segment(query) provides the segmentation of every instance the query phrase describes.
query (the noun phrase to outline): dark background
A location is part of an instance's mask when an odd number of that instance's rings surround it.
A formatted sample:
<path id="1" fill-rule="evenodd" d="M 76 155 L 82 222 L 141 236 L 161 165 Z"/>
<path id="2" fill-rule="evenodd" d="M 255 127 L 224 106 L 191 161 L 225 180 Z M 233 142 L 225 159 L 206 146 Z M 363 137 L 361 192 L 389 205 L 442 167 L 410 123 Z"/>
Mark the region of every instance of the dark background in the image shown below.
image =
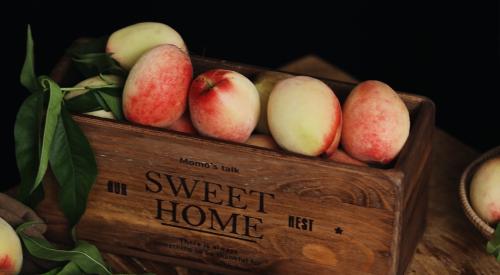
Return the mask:
<path id="1" fill-rule="evenodd" d="M 6 184 L 16 183 L 18 178 L 14 152 L 13 129 L 16 112 L 27 93 L 18 83 L 18 75 L 24 59 L 26 23 L 31 23 L 34 36 L 37 74 L 47 74 L 71 42 L 78 37 L 106 35 L 124 26 L 143 21 L 159 21 L 170 25 L 182 35 L 191 52 L 208 56 L 274 68 L 304 55 L 313 53 L 335 64 L 360 80 L 373 79 L 384 81 L 397 90 L 426 95 L 437 104 L 437 125 L 467 144 L 481 151 L 500 145 L 500 103 L 497 99 L 500 92 L 498 83 L 500 79 L 499 10 L 498 3 L 491 3 L 487 6 L 469 3 L 438 6 L 434 4 L 352 4 L 329 3 L 320 5 L 309 1 L 298 3 L 289 2 L 276 4 L 242 1 L 207 3 L 196 1 L 180 6 L 170 1 L 159 3 L 143 1 L 110 3 L 81 1 L 56 4 L 27 1 L 5 10 L 2 34 L 2 48 L 4 67 L 2 80 L 3 88 L 2 116 L 6 124 L 1 136 L 5 159 L 4 166 L 7 172 Z"/>

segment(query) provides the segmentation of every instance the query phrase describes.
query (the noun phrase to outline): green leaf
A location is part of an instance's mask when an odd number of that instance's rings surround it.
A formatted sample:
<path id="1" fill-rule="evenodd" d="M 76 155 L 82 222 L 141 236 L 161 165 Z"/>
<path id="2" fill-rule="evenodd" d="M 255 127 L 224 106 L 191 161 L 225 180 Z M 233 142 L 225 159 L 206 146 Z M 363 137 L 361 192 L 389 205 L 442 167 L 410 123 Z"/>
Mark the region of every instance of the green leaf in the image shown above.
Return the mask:
<path id="1" fill-rule="evenodd" d="M 100 87 L 86 87 L 88 91 L 84 93 L 65 101 L 65 105 L 69 111 L 77 113 L 83 113 L 95 111 L 100 110 L 111 111 L 117 120 L 124 120 L 122 110 L 122 98 L 121 98 L 123 87 Z"/>
<path id="2" fill-rule="evenodd" d="M 108 109 L 113 113 L 114 117 L 118 120 L 124 120 L 124 117 L 122 111 L 122 88 L 101 88 L 93 91 L 97 97 L 99 97 L 106 104 L 107 108 Z M 105 109 L 106 111 L 106 108 L 102 108 Z"/>
<path id="3" fill-rule="evenodd" d="M 112 274 L 105 265 L 104 261 L 97 248 L 93 245 L 87 242 L 83 241 L 77 242 L 77 246 L 74 250 L 82 253 L 78 257 L 83 259 L 84 255 L 93 255 L 92 260 L 88 260 L 82 261 L 78 265 L 83 271 L 92 274 Z M 88 256 L 84 256 L 88 258 Z M 77 262 L 76 260 L 73 261 Z"/>
<path id="4" fill-rule="evenodd" d="M 90 53 L 79 55 L 74 55 L 71 59 L 74 61 L 77 68 L 81 73 L 88 77 L 99 74 L 112 74 L 124 76 L 126 73 L 119 65 L 109 54 L 102 52 L 98 53 Z"/>
<path id="5" fill-rule="evenodd" d="M 32 36 L 31 29 L 30 25 L 28 25 L 27 30 L 27 34 L 26 55 L 25 60 L 21 72 L 20 77 L 20 81 L 23 86 L 33 93 L 36 92 L 40 92 L 41 88 L 37 79 L 34 68 L 34 48 Z"/>
<path id="6" fill-rule="evenodd" d="M 96 247 L 86 242 L 81 241 L 77 243 L 75 248 L 71 250 L 65 250 L 59 249 L 47 241 L 43 239 L 29 236 L 23 231 L 30 227 L 35 223 L 29 222 L 21 225 L 16 229 L 16 231 L 20 237 L 29 253 L 35 257 L 46 260 L 55 261 L 69 261 L 73 263 L 84 272 L 88 274 L 112 274 L 105 265 L 102 257 Z M 69 271 L 74 270 L 74 266 L 65 266 L 61 271 L 65 269 Z"/>
<path id="7" fill-rule="evenodd" d="M 79 275 L 83 274 L 83 270 L 79 268 L 79 267 L 76 263 L 72 262 L 70 262 L 64 266 L 57 274 L 60 275 Z"/>
<path id="8" fill-rule="evenodd" d="M 41 150 L 42 125 L 45 95 L 41 92 L 37 92 L 30 95 L 22 104 L 17 114 L 14 130 L 15 144 L 16 160 L 21 179 L 18 198 L 21 201 L 28 204 L 31 191 L 33 187 L 38 169 Z M 40 195 L 40 191 L 34 193 Z M 41 188 L 34 190 L 41 190 Z"/>
<path id="9" fill-rule="evenodd" d="M 92 92 L 91 92 L 94 96 L 96 100 L 99 104 L 100 105 L 102 110 L 109 111 L 110 111 L 110 109 L 109 107 L 104 100 L 99 94 L 94 91 Z"/>
<path id="10" fill-rule="evenodd" d="M 500 262 L 500 223 L 498 224 L 497 224 L 495 232 L 493 237 L 487 244 L 486 249 L 489 254 L 491 254 L 496 257 L 496 260 Z"/>
<path id="11" fill-rule="evenodd" d="M 67 52 L 72 58 L 76 67 L 83 75 L 88 77 L 97 75 L 103 73 L 115 74 L 124 76 L 126 73 L 119 65 L 109 54 L 105 53 L 105 49 L 108 37 L 102 37 L 95 39 L 89 39 L 84 42 L 80 41 L 76 42 L 69 48 Z"/>
<path id="12" fill-rule="evenodd" d="M 94 94 L 90 92 L 87 92 L 80 95 L 74 97 L 68 100 L 65 100 L 65 105 L 68 110 L 75 113 L 83 113 L 95 111 L 103 109 L 100 103 L 96 98 Z"/>
<path id="13" fill-rule="evenodd" d="M 57 146 L 53 146 L 50 153 L 50 164 L 53 172 L 60 186 L 58 195 L 59 199 L 59 205 L 72 225 L 76 224 L 85 211 L 88 195 L 93 184 L 97 176 L 97 164 L 92 150 L 89 143 L 81 130 L 63 105 L 60 115 L 61 115 L 57 125 L 54 137 L 54 141 Z"/>
<path id="14" fill-rule="evenodd" d="M 31 192 L 32 192 L 38 187 L 42 180 L 46 172 L 48 166 L 50 149 L 52 145 L 52 141 L 61 109 L 61 103 L 63 99 L 63 94 L 58 85 L 52 80 L 46 76 L 42 76 L 39 81 L 42 85 L 44 89 L 48 89 L 49 95 L 49 100 L 46 112 L 45 122 L 43 134 L 39 165 L 34 184 L 32 187 Z"/>
<path id="15" fill-rule="evenodd" d="M 55 275 L 59 274 L 59 273 L 62 269 L 62 267 L 57 267 L 53 269 L 41 274 L 42 275 Z"/>

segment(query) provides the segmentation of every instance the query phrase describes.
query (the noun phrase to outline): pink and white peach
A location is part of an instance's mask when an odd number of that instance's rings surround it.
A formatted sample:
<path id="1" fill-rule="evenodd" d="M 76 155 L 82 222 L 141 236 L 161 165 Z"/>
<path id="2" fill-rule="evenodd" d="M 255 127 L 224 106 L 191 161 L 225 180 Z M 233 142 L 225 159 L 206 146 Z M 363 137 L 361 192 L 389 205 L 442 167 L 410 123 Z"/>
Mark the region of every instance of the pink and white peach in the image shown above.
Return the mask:
<path id="1" fill-rule="evenodd" d="M 204 73 L 198 76 L 192 83 L 189 93 L 189 108 L 193 124 L 200 134 L 206 136 L 223 140 L 243 143 L 247 140 L 257 124 L 260 110 L 259 94 L 254 85 L 249 79 L 237 72 L 228 70 L 216 69 Z"/>
<path id="2" fill-rule="evenodd" d="M 487 161 L 481 165 L 474 175 L 470 187 L 470 197 L 473 208 L 480 217 L 488 223 L 493 224 L 500 222 L 500 156 Z"/>
<path id="3" fill-rule="evenodd" d="M 123 93 L 123 109 L 125 117 L 130 121 L 145 125 L 160 127 L 166 128 L 179 119 L 186 109 L 188 89 L 192 78 L 193 69 L 189 56 L 174 45 L 166 44 L 154 48 L 143 55 L 132 69 L 126 81 Z"/>
<path id="4" fill-rule="evenodd" d="M 250 137 L 246 142 L 246 144 L 252 145 L 254 146 L 277 150 L 279 149 L 279 147 L 272 137 L 268 135 L 260 134 L 255 134 L 250 136 Z"/>
<path id="5" fill-rule="evenodd" d="M 192 123 L 190 118 L 189 111 L 186 111 L 181 117 L 168 127 L 168 129 L 179 132 L 181 132 L 189 134 L 197 134 L 197 132 Z"/>
<path id="6" fill-rule="evenodd" d="M 310 156 L 317 156 L 329 150 L 333 152 L 337 145 L 332 145 L 339 134 L 342 119 L 341 106 L 334 92 L 325 84 L 321 81 L 310 77 L 302 76 L 297 76 L 280 81 L 274 88 L 269 97 L 267 113 L 268 117 L 268 124 L 271 134 L 280 147 L 292 152 Z"/>
<path id="7" fill-rule="evenodd" d="M 292 75 L 284 73 L 271 71 L 266 71 L 258 76 L 254 82 L 255 86 L 258 90 L 259 94 L 261 109 L 259 121 L 256 127 L 256 131 L 263 134 L 269 134 L 268 122 L 267 117 L 267 107 L 268 101 L 270 94 L 274 87 L 278 82 L 287 78 L 292 77 Z"/>
<path id="8" fill-rule="evenodd" d="M 4 220 L 0 216 L 0 274 L 18 274 L 21 270 L 23 259 L 22 247 L 19 238 L 13 228 Z"/>
<path id="9" fill-rule="evenodd" d="M 330 155 L 329 155 L 328 159 L 333 161 L 342 163 L 355 165 L 360 166 L 368 166 L 367 164 L 351 157 L 343 150 L 339 148 L 340 149 L 338 149 Z"/>
<path id="10" fill-rule="evenodd" d="M 386 84 L 379 81 L 366 81 L 357 85 L 350 93 L 343 106 L 343 124 L 341 142 L 344 149 L 348 154 L 357 159 L 366 162 L 373 162 L 386 164 L 393 160 L 401 150 L 409 135 L 410 125 L 410 121 L 409 112 L 405 104 L 395 91 Z"/>
<path id="11" fill-rule="evenodd" d="M 106 48 L 106 52 L 110 54 L 125 70 L 130 70 L 143 54 L 155 47 L 164 44 L 171 44 L 176 46 L 187 54 L 187 48 L 182 38 L 174 29 L 167 25 L 161 23 L 151 22 L 142 22 L 122 28 L 112 33 L 107 42 Z"/>

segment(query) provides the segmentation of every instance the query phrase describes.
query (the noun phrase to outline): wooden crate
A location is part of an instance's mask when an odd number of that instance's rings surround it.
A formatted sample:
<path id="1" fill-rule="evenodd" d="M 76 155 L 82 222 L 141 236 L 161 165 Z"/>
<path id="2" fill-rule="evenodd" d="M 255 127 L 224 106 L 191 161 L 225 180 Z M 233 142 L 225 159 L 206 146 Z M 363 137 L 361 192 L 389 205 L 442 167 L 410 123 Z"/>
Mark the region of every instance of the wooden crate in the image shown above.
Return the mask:
<path id="1" fill-rule="evenodd" d="M 403 274 L 425 227 L 425 218 L 432 134 L 434 129 L 434 105 L 428 98 L 410 94 L 400 93 L 411 114 L 411 135 L 398 158 L 388 167 L 360 167 L 309 157 L 201 137 L 191 136 L 167 130 L 80 115 L 73 116 L 88 138 L 96 155 L 99 173 L 98 178 L 90 194 L 87 211 L 77 227 L 77 237 L 90 241 L 105 251 L 224 273 L 315 274 Z M 45 184 L 47 196 L 38 208 L 38 212 L 49 224 L 49 237 L 60 238 L 62 233 L 67 231 L 67 225 L 56 203 L 56 186 L 49 177 Z M 192 57 L 196 75 L 211 68 L 233 69 L 251 78 L 266 69 L 199 57 Z M 61 61 L 52 75 L 61 83 L 74 84 L 70 62 L 67 58 Z M 353 84 L 324 80 L 343 101 L 352 88 Z"/>

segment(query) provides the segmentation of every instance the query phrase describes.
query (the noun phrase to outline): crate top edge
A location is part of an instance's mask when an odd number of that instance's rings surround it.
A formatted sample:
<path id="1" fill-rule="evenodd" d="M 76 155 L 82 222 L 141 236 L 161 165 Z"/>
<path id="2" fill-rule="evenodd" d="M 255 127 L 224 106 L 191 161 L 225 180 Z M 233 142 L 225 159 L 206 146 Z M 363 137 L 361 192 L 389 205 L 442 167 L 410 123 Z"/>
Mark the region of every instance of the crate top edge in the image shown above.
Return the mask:
<path id="1" fill-rule="evenodd" d="M 206 62 L 214 64 L 219 64 L 257 71 L 262 71 L 279 72 L 286 73 L 294 75 L 301 75 L 313 77 L 322 81 L 332 83 L 339 85 L 353 87 L 358 84 L 358 83 L 339 80 L 330 78 L 320 77 L 314 75 L 308 74 L 299 74 L 295 72 L 290 72 L 285 70 L 275 69 L 267 67 L 231 61 L 223 59 L 219 59 L 211 57 L 201 56 L 192 54 L 190 55 L 191 59 L 200 62 Z M 418 105 L 424 102 L 427 102 L 434 105 L 433 101 L 429 98 L 425 96 L 419 94 L 403 91 L 396 90 L 396 93 L 401 96 L 403 100 L 406 103 L 410 102 Z"/>
<path id="2" fill-rule="evenodd" d="M 82 114 L 71 114 L 76 122 L 89 124 L 98 127 L 106 127 L 139 133 L 152 135 L 163 136 L 194 142 L 202 142 L 208 145 L 229 147 L 236 151 L 243 151 L 260 154 L 261 156 L 278 158 L 284 161 L 288 160 L 299 161 L 308 161 L 313 162 L 319 165 L 326 166 L 347 171 L 368 174 L 379 177 L 387 178 L 392 181 L 399 180 L 404 172 L 394 167 L 382 168 L 370 166 L 359 166 L 332 161 L 327 160 L 320 157 L 314 157 L 302 155 L 286 151 L 279 151 L 247 144 L 220 140 L 208 137 L 200 136 L 196 136 L 163 128 L 136 124 L 125 121 L 119 121 Z"/>

